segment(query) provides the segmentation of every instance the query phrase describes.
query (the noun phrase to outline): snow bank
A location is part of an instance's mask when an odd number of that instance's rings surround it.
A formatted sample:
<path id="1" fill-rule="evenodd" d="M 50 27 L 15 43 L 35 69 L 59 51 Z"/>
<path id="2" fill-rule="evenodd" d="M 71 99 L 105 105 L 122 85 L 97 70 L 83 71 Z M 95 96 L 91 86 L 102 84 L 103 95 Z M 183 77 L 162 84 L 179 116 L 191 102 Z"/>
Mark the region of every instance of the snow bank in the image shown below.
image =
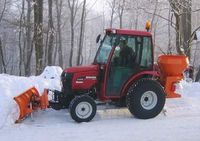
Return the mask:
<path id="1" fill-rule="evenodd" d="M 190 97 L 195 98 L 196 98 L 200 97 L 200 83 L 198 82 L 187 82 L 183 80 L 184 81 L 182 81 L 177 85 L 177 89 L 176 92 L 181 94 L 183 96 L 181 97 L 187 98 L 192 98 Z"/>
<path id="2" fill-rule="evenodd" d="M 39 92 L 41 94 L 45 88 L 61 90 L 60 80 L 60 76 L 62 72 L 62 70 L 60 67 L 52 66 L 51 67 L 47 66 L 44 70 L 42 74 L 38 76 L 24 77 L 15 76 L 4 74 L 0 74 L 0 128 L 4 126 L 2 125 L 8 124 L 12 124 L 16 120 L 19 115 L 19 111 L 18 107 L 13 99 L 13 98 L 31 87 L 35 86 Z"/>
<path id="3" fill-rule="evenodd" d="M 199 104 L 200 98 L 200 83 L 198 82 L 188 82 L 184 80 L 177 84 L 176 87 L 176 92 L 180 94 L 181 94 L 181 98 L 167 99 L 165 107 L 166 111 L 167 109 L 167 114 L 170 115 L 182 116 L 195 115 L 199 115 L 200 113 L 200 108 Z"/>

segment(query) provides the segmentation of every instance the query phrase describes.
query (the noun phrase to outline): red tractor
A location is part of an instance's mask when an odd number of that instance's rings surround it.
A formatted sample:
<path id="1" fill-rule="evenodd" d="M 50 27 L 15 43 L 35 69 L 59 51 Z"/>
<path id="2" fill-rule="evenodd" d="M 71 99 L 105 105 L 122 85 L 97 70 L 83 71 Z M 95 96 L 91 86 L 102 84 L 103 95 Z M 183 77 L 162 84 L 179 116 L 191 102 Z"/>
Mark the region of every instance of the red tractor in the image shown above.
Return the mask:
<path id="1" fill-rule="evenodd" d="M 100 46 L 97 52 L 93 63 L 88 66 L 81 66 L 68 68 L 64 70 L 61 76 L 62 86 L 62 92 L 54 91 L 54 96 L 50 103 L 50 107 L 57 109 L 69 108 L 72 119 L 78 122 L 87 122 L 93 119 L 96 113 L 96 101 L 98 100 L 106 102 L 118 103 L 118 104 L 127 106 L 130 112 L 136 117 L 142 119 L 148 119 L 157 116 L 161 111 L 165 103 L 165 92 L 162 86 L 158 80 L 159 74 L 158 72 L 154 70 L 154 57 L 153 52 L 154 50 L 152 42 L 152 37 L 151 33 L 145 31 L 141 31 L 118 29 L 107 29 L 104 38 L 100 42 Z M 100 39 L 100 36 L 97 37 L 97 43 Z"/>

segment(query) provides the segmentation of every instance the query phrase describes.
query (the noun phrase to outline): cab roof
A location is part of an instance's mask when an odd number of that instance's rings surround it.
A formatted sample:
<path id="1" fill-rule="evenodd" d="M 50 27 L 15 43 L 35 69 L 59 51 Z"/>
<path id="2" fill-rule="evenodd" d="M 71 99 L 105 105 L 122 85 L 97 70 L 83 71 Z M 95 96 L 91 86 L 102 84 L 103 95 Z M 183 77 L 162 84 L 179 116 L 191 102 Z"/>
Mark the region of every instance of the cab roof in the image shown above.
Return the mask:
<path id="1" fill-rule="evenodd" d="M 150 33 L 151 32 L 136 30 L 122 29 L 116 29 L 108 28 L 110 29 L 105 29 L 106 32 L 114 33 L 118 34 L 127 35 L 132 35 L 135 36 L 133 35 L 138 36 L 149 36 L 149 37 L 153 35 Z"/>

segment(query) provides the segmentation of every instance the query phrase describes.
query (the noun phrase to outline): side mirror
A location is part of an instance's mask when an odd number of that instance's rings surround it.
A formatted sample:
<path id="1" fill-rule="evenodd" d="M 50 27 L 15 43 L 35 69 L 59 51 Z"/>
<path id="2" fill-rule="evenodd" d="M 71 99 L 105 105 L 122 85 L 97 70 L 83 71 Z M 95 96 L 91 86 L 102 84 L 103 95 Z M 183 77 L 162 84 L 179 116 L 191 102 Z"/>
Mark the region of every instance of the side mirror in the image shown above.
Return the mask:
<path id="1" fill-rule="evenodd" d="M 99 34 L 96 39 L 96 43 L 98 43 L 100 39 L 101 35 L 102 34 Z"/>

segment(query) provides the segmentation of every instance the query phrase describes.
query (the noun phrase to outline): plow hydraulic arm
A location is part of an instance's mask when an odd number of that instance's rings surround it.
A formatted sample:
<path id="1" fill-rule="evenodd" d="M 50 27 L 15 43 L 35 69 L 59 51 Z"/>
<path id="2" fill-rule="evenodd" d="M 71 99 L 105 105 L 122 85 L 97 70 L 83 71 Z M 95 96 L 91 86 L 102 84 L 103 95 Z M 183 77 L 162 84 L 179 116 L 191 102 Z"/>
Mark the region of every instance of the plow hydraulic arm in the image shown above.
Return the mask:
<path id="1" fill-rule="evenodd" d="M 40 109 L 44 110 L 45 109 L 47 108 L 49 104 L 48 101 L 48 91 L 46 88 L 41 96 L 40 97 L 39 93 L 35 87 L 33 87 L 29 89 L 24 92 L 18 96 L 13 98 L 15 99 L 13 100 L 15 100 L 19 107 L 19 113 L 20 111 L 18 119 L 17 118 L 16 123 L 20 122 L 22 120 L 29 115 L 34 111 Z"/>

